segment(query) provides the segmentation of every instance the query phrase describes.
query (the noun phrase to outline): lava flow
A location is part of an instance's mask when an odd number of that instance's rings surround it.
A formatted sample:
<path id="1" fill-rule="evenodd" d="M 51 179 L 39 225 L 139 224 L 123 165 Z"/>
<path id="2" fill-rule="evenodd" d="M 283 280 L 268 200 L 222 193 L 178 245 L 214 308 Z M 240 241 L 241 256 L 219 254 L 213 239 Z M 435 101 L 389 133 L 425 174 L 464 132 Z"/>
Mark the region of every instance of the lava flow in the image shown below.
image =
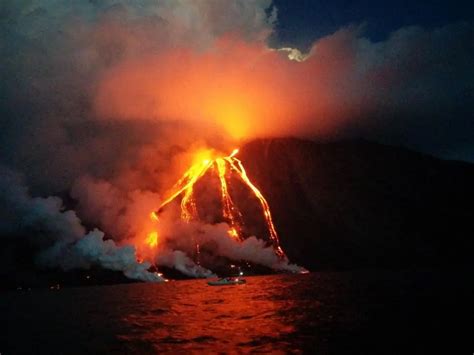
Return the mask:
<path id="1" fill-rule="evenodd" d="M 216 156 L 212 150 L 208 150 L 201 152 L 198 156 L 199 160 L 188 169 L 175 185 L 169 197 L 165 199 L 156 212 L 152 212 L 151 218 L 158 221 L 158 216 L 165 206 L 176 200 L 181 196 L 180 204 L 181 206 L 181 219 L 188 222 L 192 220 L 199 220 L 196 202 L 194 195 L 194 187 L 197 182 L 209 172 L 217 174 L 220 183 L 222 210 L 222 216 L 229 225 L 228 233 L 231 238 L 241 241 L 243 240 L 242 229 L 242 214 L 234 202 L 229 192 L 230 179 L 231 174 L 236 174 L 244 184 L 248 187 L 260 204 L 272 244 L 276 254 L 282 258 L 286 257 L 279 243 L 279 238 L 274 225 L 268 203 L 260 191 L 251 181 L 247 175 L 242 163 L 236 156 L 239 150 L 235 149 L 230 155 L 224 156 Z M 146 243 L 150 246 L 157 246 L 157 235 L 150 233 Z"/>

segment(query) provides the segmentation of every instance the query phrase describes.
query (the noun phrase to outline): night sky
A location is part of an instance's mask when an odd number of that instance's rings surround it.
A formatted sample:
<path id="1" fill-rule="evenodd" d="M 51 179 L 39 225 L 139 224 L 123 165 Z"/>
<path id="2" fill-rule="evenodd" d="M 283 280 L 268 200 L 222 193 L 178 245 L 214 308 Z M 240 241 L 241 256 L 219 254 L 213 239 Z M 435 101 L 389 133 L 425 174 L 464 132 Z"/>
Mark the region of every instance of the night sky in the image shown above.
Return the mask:
<path id="1" fill-rule="evenodd" d="M 428 31 L 455 23 L 468 23 L 471 28 L 469 35 L 460 42 L 460 52 L 465 51 L 472 56 L 474 39 L 472 31 L 472 22 L 474 18 L 474 3 L 470 1 L 385 1 L 357 0 L 353 1 L 337 0 L 333 1 L 305 0 L 296 1 L 286 0 L 276 0 L 272 2 L 279 10 L 278 20 L 275 27 L 276 31 L 271 36 L 269 42 L 272 46 L 278 47 L 285 46 L 295 47 L 307 52 L 314 42 L 347 26 L 361 26 L 362 35 L 374 42 L 382 42 L 387 40 L 393 32 L 404 28 L 417 27 Z M 419 117 L 419 124 L 400 128 L 397 124 L 387 123 L 386 131 L 377 128 L 375 134 L 367 133 L 372 139 L 390 142 L 396 145 L 406 145 L 444 158 L 474 161 L 474 138 L 470 132 L 474 131 L 474 110 L 471 104 L 474 100 L 473 69 L 468 67 L 464 75 L 470 78 L 464 87 L 452 88 L 446 86 L 447 96 L 453 89 L 457 91 L 454 105 L 447 109 L 443 110 L 442 117 L 435 119 Z M 446 63 L 440 62 L 440 71 L 431 75 L 444 75 L 443 71 L 449 70 L 447 58 L 443 58 Z"/>
<path id="2" fill-rule="evenodd" d="M 357 0 L 353 1 L 337 0 L 333 1 L 303 0 L 296 1 L 286 0 L 277 0 L 273 2 L 279 10 L 279 18 L 276 26 L 277 32 L 272 39 L 277 43 L 296 46 L 303 49 L 308 48 L 313 41 L 336 31 L 340 28 L 352 24 L 364 24 L 364 35 L 374 41 L 384 41 L 390 33 L 402 27 L 409 26 L 421 26 L 425 28 L 433 28 L 460 21 L 471 21 L 474 17 L 474 4 L 469 1 L 431 1 L 427 0 L 415 1 L 368 1 Z"/>

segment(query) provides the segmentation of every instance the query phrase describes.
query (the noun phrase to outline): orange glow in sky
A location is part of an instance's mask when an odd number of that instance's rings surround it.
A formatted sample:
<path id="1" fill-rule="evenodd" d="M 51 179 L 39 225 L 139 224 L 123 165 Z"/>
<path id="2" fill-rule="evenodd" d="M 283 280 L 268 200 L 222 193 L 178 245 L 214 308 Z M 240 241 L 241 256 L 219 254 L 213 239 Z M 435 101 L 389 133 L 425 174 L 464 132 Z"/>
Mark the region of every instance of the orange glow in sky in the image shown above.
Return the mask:
<path id="1" fill-rule="evenodd" d="M 223 129 L 234 139 L 273 135 L 308 128 L 308 117 L 323 113 L 332 96 L 327 91 L 326 83 L 305 79 L 316 76 L 327 77 L 331 71 L 342 71 L 337 65 L 309 59 L 303 62 L 290 61 L 284 54 L 267 48 L 264 44 L 259 42 L 249 43 L 233 38 L 226 37 L 217 42 L 215 46 L 201 51 L 177 47 L 152 56 L 142 57 L 122 62 L 111 69 L 100 79 L 95 99 L 96 114 L 101 118 L 121 119 L 183 120 Z M 316 122 L 319 130 L 329 127 L 329 121 L 321 119 Z M 320 45 L 319 51 L 324 50 L 324 46 Z"/>

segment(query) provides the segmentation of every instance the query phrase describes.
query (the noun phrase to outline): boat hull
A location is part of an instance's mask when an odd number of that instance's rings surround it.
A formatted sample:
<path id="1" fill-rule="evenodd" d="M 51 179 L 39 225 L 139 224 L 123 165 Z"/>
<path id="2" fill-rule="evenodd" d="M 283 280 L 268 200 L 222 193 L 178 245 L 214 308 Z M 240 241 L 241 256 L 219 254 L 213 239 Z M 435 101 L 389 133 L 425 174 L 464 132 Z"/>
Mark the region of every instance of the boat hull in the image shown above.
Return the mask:
<path id="1" fill-rule="evenodd" d="M 246 280 L 239 279 L 241 280 L 231 281 L 224 281 L 226 282 L 220 281 L 209 281 L 208 284 L 210 286 L 228 286 L 245 284 L 246 282 Z"/>

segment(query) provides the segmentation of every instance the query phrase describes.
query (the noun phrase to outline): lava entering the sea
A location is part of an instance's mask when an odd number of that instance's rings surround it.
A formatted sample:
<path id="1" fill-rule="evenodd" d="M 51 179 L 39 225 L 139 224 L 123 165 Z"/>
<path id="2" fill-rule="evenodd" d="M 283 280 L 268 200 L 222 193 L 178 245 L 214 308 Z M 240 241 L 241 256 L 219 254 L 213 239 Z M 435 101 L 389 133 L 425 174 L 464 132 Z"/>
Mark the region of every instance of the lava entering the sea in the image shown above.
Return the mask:
<path id="1" fill-rule="evenodd" d="M 194 220 L 199 220 L 197 204 L 194 194 L 196 183 L 208 173 L 217 175 L 220 186 L 220 196 L 222 208 L 222 216 L 229 226 L 228 235 L 236 241 L 243 241 L 244 237 L 242 232 L 243 222 L 243 217 L 239 209 L 233 200 L 229 191 L 230 178 L 235 175 L 248 189 L 259 202 L 271 242 L 277 256 L 283 259 L 286 257 L 279 243 L 279 238 L 272 219 L 270 208 L 266 200 L 260 191 L 250 180 L 242 163 L 236 156 L 240 150 L 235 149 L 230 155 L 217 155 L 215 151 L 211 150 L 205 150 L 197 154 L 195 162 L 184 174 L 174 186 L 169 196 L 162 202 L 157 211 L 151 212 L 150 217 L 154 221 L 159 222 L 159 215 L 167 205 L 180 198 L 181 213 L 180 215 L 181 219 L 187 222 Z M 155 230 L 154 232 L 149 233 L 145 242 L 150 247 L 155 247 L 159 244 L 158 235 Z M 196 243 L 196 249 L 199 250 L 199 245 Z"/>

